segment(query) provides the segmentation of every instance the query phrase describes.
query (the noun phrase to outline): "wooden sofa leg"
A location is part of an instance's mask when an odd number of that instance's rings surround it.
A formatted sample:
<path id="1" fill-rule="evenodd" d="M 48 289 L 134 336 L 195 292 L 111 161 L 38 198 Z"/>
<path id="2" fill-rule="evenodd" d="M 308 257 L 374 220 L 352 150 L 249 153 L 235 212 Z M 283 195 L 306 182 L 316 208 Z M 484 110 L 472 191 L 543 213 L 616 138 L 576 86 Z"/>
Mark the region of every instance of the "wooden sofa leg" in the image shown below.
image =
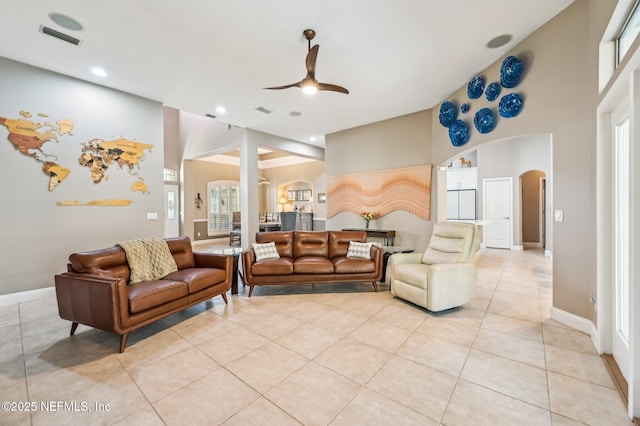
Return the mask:
<path id="1" fill-rule="evenodd" d="M 74 335 L 75 332 L 79 324 L 77 323 L 79 322 L 72 322 L 70 333 L 70 335 Z"/>
<path id="2" fill-rule="evenodd" d="M 123 353 L 125 349 L 129 333 L 127 333 L 120 336 L 120 353 Z"/>
<path id="3" fill-rule="evenodd" d="M 225 304 L 228 304 L 228 301 L 226 293 L 221 293 L 221 295 L 224 300 Z"/>
<path id="4" fill-rule="evenodd" d="M 250 286 L 249 294 L 248 297 L 251 297 L 252 293 L 254 289 L 254 286 Z"/>
<path id="5" fill-rule="evenodd" d="M 377 292 L 378 290 L 377 284 L 376 281 L 374 281 L 372 282 L 374 289 L 374 291 Z"/>

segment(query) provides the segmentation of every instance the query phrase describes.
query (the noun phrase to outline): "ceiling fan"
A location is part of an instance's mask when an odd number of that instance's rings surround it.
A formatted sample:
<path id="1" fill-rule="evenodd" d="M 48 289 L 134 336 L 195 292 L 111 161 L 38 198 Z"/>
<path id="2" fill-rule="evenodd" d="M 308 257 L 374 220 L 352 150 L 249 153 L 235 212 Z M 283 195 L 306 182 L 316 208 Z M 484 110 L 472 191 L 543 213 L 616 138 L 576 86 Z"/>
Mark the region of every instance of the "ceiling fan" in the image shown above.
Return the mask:
<path id="1" fill-rule="evenodd" d="M 349 91 L 345 88 L 337 85 L 318 82 L 315 77 L 316 67 L 316 61 L 319 49 L 319 45 L 317 44 L 311 47 L 311 41 L 316 35 L 315 31 L 311 29 L 307 29 L 302 32 L 304 36 L 308 41 L 309 50 L 306 59 L 307 76 L 302 80 L 295 83 L 282 86 L 264 88 L 267 89 L 274 90 L 285 89 L 293 87 L 301 88 L 306 94 L 312 94 L 319 90 L 341 92 L 339 93 L 349 94 Z"/>

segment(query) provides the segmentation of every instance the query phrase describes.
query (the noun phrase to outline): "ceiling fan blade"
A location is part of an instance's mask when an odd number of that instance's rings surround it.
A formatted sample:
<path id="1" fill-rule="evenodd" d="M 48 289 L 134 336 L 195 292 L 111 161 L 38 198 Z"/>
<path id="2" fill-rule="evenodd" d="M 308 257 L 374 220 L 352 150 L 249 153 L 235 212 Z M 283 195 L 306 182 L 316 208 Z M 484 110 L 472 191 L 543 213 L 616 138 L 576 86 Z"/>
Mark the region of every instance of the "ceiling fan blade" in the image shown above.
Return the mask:
<path id="1" fill-rule="evenodd" d="M 309 51 L 306 57 L 306 66 L 308 75 L 311 79 L 315 79 L 315 75 L 316 63 L 319 47 L 319 45 L 314 45 Z"/>
<path id="2" fill-rule="evenodd" d="M 337 85 L 322 83 L 318 83 L 317 85 L 317 89 L 319 90 L 330 91 L 334 91 L 346 94 L 349 94 L 349 91 L 345 88 Z"/>
<path id="3" fill-rule="evenodd" d="M 269 87 L 263 89 L 274 90 L 285 89 L 293 87 L 301 87 L 301 82 L 291 84 L 287 85 L 273 87 Z"/>

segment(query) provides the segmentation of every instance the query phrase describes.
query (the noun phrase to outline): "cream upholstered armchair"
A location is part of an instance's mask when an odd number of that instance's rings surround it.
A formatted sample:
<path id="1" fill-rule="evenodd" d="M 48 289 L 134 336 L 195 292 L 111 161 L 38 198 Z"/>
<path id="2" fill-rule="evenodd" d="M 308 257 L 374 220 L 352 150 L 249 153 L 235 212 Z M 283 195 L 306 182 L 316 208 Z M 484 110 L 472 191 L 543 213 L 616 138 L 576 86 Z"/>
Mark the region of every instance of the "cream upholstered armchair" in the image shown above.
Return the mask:
<path id="1" fill-rule="evenodd" d="M 435 225 L 429 246 L 424 253 L 400 253 L 392 255 L 390 259 L 391 267 L 391 275 L 390 282 L 392 294 L 434 312 L 440 311 L 460 306 L 468 302 L 474 296 L 476 285 L 477 275 L 475 263 L 475 257 L 478 247 L 478 233 L 476 224 L 460 222 L 442 222 Z"/>

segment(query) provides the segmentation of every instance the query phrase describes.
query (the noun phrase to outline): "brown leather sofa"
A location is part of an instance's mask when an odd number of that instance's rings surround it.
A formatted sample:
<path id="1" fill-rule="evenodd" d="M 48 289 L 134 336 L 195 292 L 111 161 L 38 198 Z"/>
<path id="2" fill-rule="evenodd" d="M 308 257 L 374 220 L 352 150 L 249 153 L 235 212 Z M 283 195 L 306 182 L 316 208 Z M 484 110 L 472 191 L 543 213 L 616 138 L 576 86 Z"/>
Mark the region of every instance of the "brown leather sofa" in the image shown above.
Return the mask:
<path id="1" fill-rule="evenodd" d="M 130 271 L 124 250 L 118 245 L 108 248 L 92 251 L 75 253 L 69 256 L 68 272 L 55 275 L 55 285 L 60 317 L 72 321 L 71 336 L 75 331 L 79 323 L 120 335 L 120 352 L 123 352 L 130 332 L 218 295 L 227 303 L 226 293 L 230 288 L 232 280 L 232 256 L 207 253 L 193 253 L 189 236 L 165 239 L 179 270 L 159 280 L 145 281 L 129 284 Z"/>
<path id="2" fill-rule="evenodd" d="M 371 282 L 377 292 L 377 282 L 382 278 L 383 249 L 374 245 L 370 250 L 371 259 L 347 257 L 350 241 L 365 242 L 367 236 L 365 231 L 279 231 L 277 232 L 260 232 L 256 234 L 256 243 L 274 242 L 280 257 L 276 259 L 263 259 L 256 262 L 256 255 L 253 248 L 247 250 L 242 253 L 242 262 L 244 282 L 250 287 L 249 298 L 253 292 L 254 286 L 282 284 L 286 285 L 355 282 Z"/>

